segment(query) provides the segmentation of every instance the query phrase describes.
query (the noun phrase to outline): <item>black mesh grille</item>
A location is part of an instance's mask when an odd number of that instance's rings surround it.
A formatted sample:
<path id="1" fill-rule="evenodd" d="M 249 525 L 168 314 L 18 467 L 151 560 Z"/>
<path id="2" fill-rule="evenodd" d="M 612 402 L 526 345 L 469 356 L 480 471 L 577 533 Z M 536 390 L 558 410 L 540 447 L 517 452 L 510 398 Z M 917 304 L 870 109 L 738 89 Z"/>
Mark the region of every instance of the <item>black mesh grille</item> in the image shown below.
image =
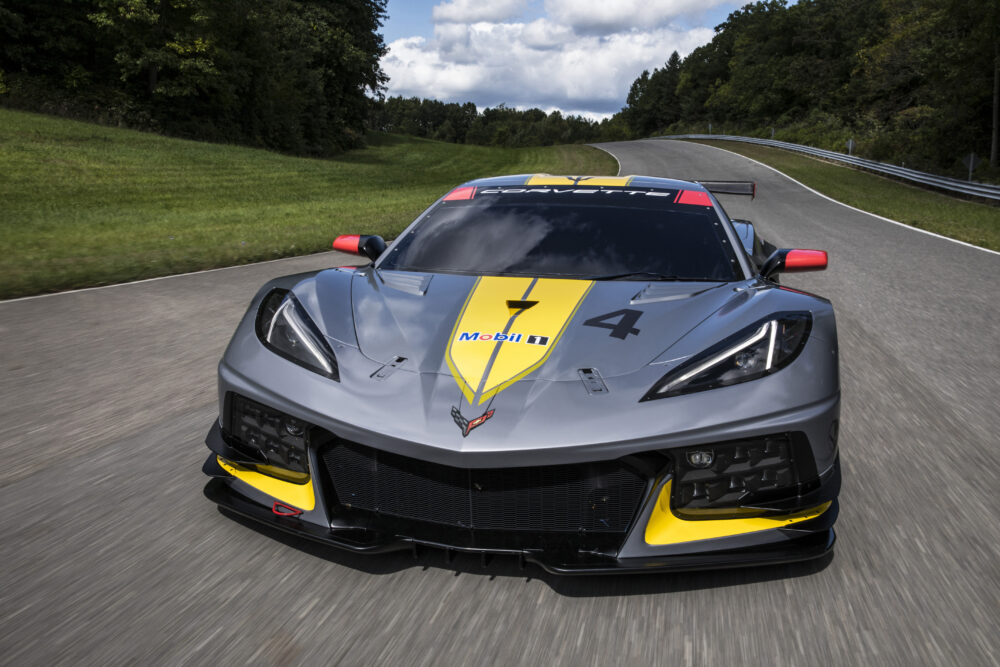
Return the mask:
<path id="1" fill-rule="evenodd" d="M 618 461 L 542 467 L 483 469 L 460 469 L 387 453 L 346 441 L 341 441 L 326 450 L 323 456 L 339 502 L 345 506 L 409 519 L 484 530 L 626 532 L 647 485 L 644 478 Z"/>

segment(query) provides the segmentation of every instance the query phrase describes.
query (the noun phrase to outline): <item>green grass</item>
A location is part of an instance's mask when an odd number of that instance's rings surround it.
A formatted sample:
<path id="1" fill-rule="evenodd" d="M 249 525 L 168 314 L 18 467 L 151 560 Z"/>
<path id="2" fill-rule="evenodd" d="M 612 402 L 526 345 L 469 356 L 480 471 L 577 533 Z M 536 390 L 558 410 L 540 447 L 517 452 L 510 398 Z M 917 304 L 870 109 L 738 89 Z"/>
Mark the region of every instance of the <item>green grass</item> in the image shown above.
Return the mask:
<path id="1" fill-rule="evenodd" d="M 767 164 L 818 191 L 843 203 L 916 227 L 993 250 L 1000 250 L 1000 207 L 963 200 L 908 185 L 866 172 L 830 163 L 776 148 L 726 141 L 700 140 L 696 142 L 732 151 Z"/>
<path id="2" fill-rule="evenodd" d="M 328 250 L 331 242 L 340 233 L 374 233 L 391 239 L 425 208 L 450 188 L 471 178 L 512 173 L 535 173 L 614 175 L 618 169 L 613 157 L 585 145 L 510 149 L 458 145 L 390 135 L 371 136 L 369 147 L 329 159 L 308 159 L 240 147 L 189 141 L 0 109 L 0 298 L 126 281 Z"/>

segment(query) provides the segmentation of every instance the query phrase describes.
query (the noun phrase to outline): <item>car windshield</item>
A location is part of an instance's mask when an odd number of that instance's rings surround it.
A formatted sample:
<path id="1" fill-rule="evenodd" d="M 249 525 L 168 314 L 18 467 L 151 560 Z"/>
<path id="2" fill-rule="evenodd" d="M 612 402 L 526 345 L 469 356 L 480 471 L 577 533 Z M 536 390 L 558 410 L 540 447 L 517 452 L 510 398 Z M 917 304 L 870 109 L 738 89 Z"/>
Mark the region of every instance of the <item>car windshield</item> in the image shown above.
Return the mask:
<path id="1" fill-rule="evenodd" d="M 713 207 L 672 203 L 674 193 L 645 190 L 599 190 L 511 189 L 495 188 L 477 192 L 473 199 L 439 202 L 379 263 L 379 269 L 495 275 L 521 275 L 618 280 L 687 280 L 730 281 L 738 279 L 737 261 Z"/>

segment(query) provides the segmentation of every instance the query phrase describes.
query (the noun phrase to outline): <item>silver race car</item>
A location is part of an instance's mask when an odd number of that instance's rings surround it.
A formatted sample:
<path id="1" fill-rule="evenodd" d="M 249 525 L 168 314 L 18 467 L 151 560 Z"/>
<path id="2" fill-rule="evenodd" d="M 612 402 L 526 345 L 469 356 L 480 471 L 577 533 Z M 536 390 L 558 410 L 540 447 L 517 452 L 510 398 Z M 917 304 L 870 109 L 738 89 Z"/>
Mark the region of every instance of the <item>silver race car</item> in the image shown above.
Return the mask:
<path id="1" fill-rule="evenodd" d="M 271 280 L 255 296 L 219 365 L 219 418 L 207 435 L 206 496 L 227 510 L 353 552 L 375 553 L 427 545 L 452 551 L 512 555 L 562 574 L 700 569 L 805 560 L 826 554 L 833 545 L 840 477 L 837 440 L 840 396 L 834 310 L 827 299 L 778 285 L 778 273 L 824 269 L 828 259 L 823 251 L 775 249 L 757 236 L 751 223 L 729 219 L 713 194 L 754 194 L 753 183 L 680 181 L 645 177 L 565 177 L 521 175 L 471 181 L 438 200 L 389 245 L 377 236 L 339 236 L 333 247 L 371 259 L 367 266 L 324 270 Z"/>

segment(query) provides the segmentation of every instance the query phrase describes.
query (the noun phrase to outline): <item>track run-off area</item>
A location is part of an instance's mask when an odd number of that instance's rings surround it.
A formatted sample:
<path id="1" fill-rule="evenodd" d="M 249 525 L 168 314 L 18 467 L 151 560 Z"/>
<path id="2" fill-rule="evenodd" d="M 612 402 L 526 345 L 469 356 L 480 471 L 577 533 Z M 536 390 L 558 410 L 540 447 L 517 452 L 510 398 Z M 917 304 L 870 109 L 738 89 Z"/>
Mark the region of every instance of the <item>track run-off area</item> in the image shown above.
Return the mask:
<path id="1" fill-rule="evenodd" d="M 830 201 L 751 160 L 722 150 L 685 142 L 651 140 L 600 145 L 618 158 L 624 173 L 706 180 L 756 180 L 758 198 L 723 197 L 730 216 L 753 220 L 762 236 L 778 246 L 829 250 L 827 272 L 786 276 L 784 283 L 832 298 L 838 319 L 843 397 L 840 444 L 844 478 L 835 554 L 819 562 L 733 571 L 562 579 L 502 557 L 481 569 L 478 557 L 459 555 L 449 564 L 443 552 L 358 557 L 227 518 L 202 496 L 205 434 L 216 415 L 215 366 L 251 296 L 269 277 L 353 262 L 356 258 L 331 253 L 0 303 L 0 507 L 0 664 L 620 664 L 933 664 L 994 665 L 1000 663 L 1000 403 L 1000 255 L 895 225 Z"/>

